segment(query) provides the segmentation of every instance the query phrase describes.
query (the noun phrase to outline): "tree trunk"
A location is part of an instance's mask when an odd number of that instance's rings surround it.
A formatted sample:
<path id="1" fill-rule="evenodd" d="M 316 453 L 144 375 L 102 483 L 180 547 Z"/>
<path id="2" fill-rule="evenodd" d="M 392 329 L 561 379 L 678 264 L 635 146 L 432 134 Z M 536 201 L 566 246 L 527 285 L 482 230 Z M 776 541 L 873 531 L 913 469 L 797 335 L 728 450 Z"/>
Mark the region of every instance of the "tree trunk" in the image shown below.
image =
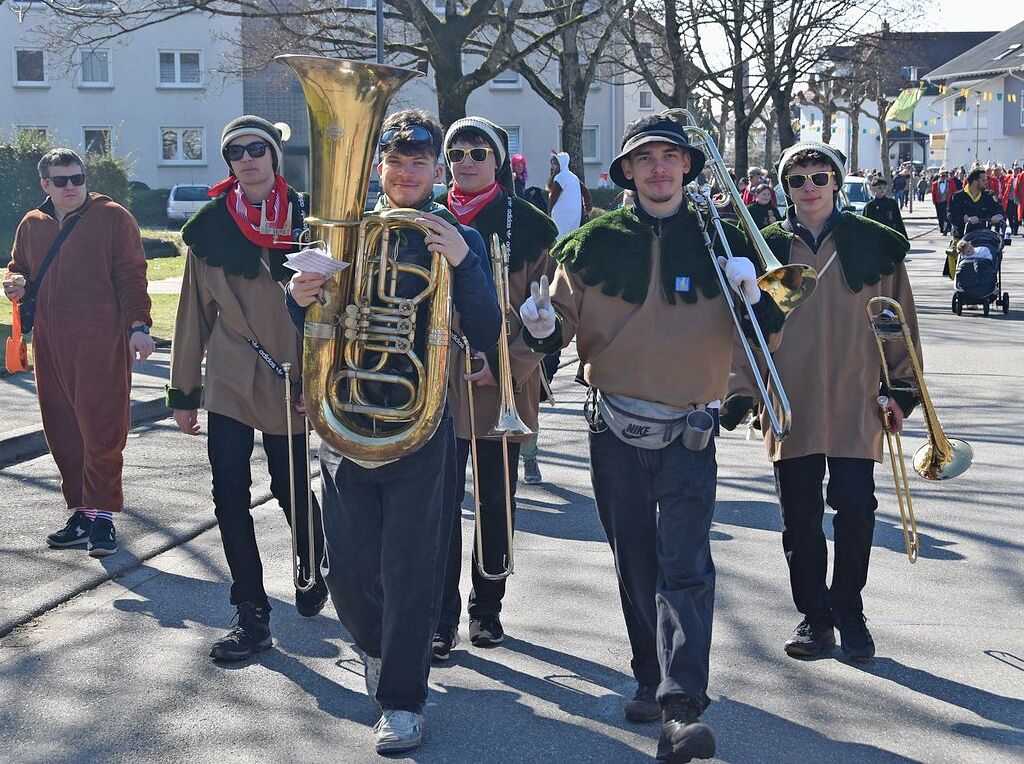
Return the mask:
<path id="1" fill-rule="evenodd" d="M 851 102 L 850 117 L 850 134 L 851 136 L 849 158 L 849 164 L 851 171 L 856 172 L 859 170 L 859 138 L 860 134 L 859 119 L 861 111 L 861 102 L 859 99 Z"/>
<path id="2" fill-rule="evenodd" d="M 784 150 L 796 142 L 790 111 L 790 99 L 783 90 L 778 89 L 771 94 L 774 107 L 775 121 L 777 126 L 780 148 Z"/>
<path id="3" fill-rule="evenodd" d="M 750 131 L 751 127 L 749 123 L 746 119 L 736 119 L 734 127 L 735 145 L 734 170 L 737 176 L 746 173 L 749 166 L 749 155 L 748 151 Z"/>
<path id="4" fill-rule="evenodd" d="M 821 107 L 822 117 L 822 134 L 821 139 L 822 143 L 829 144 L 832 137 L 832 132 L 834 112 L 834 105 L 830 99 L 826 99 Z"/>
<path id="5" fill-rule="evenodd" d="M 777 121 L 776 114 L 773 112 L 766 123 L 765 132 L 765 147 L 764 160 L 763 164 L 766 170 L 771 174 L 774 163 L 773 148 L 773 137 L 776 131 L 776 125 Z"/>
<path id="6" fill-rule="evenodd" d="M 586 179 L 582 147 L 583 113 L 582 108 L 570 108 L 560 115 L 561 119 L 560 136 L 562 148 L 569 156 L 569 166 L 573 173 L 577 175 L 583 184 L 586 185 Z"/>
<path id="7" fill-rule="evenodd" d="M 886 126 L 885 113 L 888 108 L 888 104 L 878 103 L 878 109 L 879 113 L 875 119 L 880 135 L 880 152 L 882 167 L 882 174 L 887 180 L 891 178 L 891 167 L 889 153 L 889 143 Z"/>

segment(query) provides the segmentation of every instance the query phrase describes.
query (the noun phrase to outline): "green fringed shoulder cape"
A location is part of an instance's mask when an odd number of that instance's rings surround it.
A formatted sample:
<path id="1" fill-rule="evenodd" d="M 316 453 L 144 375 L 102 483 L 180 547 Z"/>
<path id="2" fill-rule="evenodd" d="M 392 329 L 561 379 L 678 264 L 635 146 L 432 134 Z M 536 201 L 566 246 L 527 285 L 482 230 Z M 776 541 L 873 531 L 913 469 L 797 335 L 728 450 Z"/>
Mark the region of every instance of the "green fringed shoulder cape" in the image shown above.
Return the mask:
<path id="1" fill-rule="evenodd" d="M 853 292 L 858 292 L 866 285 L 875 285 L 883 277 L 894 273 L 899 263 L 903 261 L 910 247 L 907 239 L 886 226 L 854 213 L 842 212 L 832 235 L 835 241 L 839 260 L 846 283 Z M 792 242 L 796 234 L 785 230 L 779 222 L 765 228 L 761 232 L 773 253 L 783 265 L 789 262 Z"/>
<path id="2" fill-rule="evenodd" d="M 605 213 L 561 239 L 550 254 L 570 271 L 581 273 L 584 283 L 590 286 L 601 285 L 602 292 L 609 296 L 619 296 L 628 303 L 640 304 L 645 300 L 651 276 L 651 248 L 655 235 L 650 225 L 640 220 L 632 208 L 621 208 Z M 675 304 L 677 297 L 688 303 L 696 303 L 699 291 L 707 300 L 717 297 L 721 290 L 705 241 L 692 208 L 688 207 L 684 212 L 666 220 L 661 231 L 661 264 L 660 283 L 668 304 Z M 722 226 L 733 255 L 753 258 L 746 237 L 739 229 L 724 221 Z M 689 277 L 690 290 L 677 293 L 675 286 L 677 277 Z M 725 254 L 721 242 L 715 241 L 715 251 Z"/>

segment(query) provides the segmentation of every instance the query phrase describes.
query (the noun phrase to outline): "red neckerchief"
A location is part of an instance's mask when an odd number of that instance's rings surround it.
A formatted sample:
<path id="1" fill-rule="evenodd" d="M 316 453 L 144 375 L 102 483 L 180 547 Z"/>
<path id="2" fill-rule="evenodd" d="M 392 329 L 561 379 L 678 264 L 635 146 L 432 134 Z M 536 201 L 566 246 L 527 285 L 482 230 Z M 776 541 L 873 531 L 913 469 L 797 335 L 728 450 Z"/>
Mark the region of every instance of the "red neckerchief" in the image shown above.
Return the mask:
<path id="1" fill-rule="evenodd" d="M 293 248 L 290 220 L 290 207 L 287 193 L 288 189 L 284 178 L 278 174 L 267 200 L 262 205 L 253 205 L 245 196 L 237 177 L 232 176 L 214 185 L 208 192 L 209 197 L 216 197 L 223 193 L 227 194 L 227 207 L 232 217 L 245 237 L 257 246 L 275 249 L 289 249 Z M 265 209 L 266 221 L 270 230 L 261 231 L 261 225 Z"/>
<path id="2" fill-rule="evenodd" d="M 448 195 L 448 205 L 451 212 L 461 225 L 469 225 L 481 209 L 496 198 L 501 188 L 497 182 L 475 194 L 466 194 L 455 181 Z"/>

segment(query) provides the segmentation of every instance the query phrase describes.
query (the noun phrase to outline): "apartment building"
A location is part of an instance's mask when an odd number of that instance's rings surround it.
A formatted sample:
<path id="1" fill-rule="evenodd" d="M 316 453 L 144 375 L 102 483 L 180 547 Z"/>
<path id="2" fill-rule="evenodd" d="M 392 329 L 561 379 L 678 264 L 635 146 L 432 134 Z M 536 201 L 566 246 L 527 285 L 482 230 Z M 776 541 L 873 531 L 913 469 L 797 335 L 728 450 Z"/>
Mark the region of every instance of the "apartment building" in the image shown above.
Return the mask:
<path id="1" fill-rule="evenodd" d="M 6 7 L 0 7 L 0 52 L 0 96 L 0 133 L 7 137 L 28 131 L 45 134 L 85 155 L 112 150 L 130 160 L 133 178 L 155 188 L 167 188 L 178 183 L 211 183 L 225 176 L 224 162 L 219 155 L 219 138 L 223 124 L 243 112 L 243 88 L 240 79 L 223 76 L 219 71 L 230 46 L 224 39 L 237 36 L 238 20 L 192 13 L 136 32 L 95 48 L 66 46 L 60 55 L 45 49 L 49 12 L 42 3 L 21 3 L 26 9 L 22 22 Z"/>

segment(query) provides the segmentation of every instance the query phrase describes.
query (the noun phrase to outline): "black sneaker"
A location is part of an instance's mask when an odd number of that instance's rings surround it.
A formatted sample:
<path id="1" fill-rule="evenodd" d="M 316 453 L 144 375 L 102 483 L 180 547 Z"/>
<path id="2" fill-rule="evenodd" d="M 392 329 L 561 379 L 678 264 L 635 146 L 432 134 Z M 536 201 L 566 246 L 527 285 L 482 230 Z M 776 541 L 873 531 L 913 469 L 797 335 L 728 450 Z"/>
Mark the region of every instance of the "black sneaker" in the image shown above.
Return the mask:
<path id="1" fill-rule="evenodd" d="M 542 481 L 542 477 L 537 459 L 524 459 L 524 474 L 523 481 L 527 484 L 540 484 Z"/>
<path id="2" fill-rule="evenodd" d="M 47 544 L 52 548 L 67 548 L 87 545 L 94 520 L 89 519 L 82 511 L 75 511 L 68 520 L 64 528 L 50 534 L 46 538 Z"/>
<path id="3" fill-rule="evenodd" d="M 695 758 L 702 759 L 712 758 L 715 754 L 715 740 L 710 727 L 699 721 L 701 709 L 692 699 L 684 695 L 668 697 L 664 707 L 662 727 L 657 750 L 657 760 L 674 764 L 682 764 Z"/>
<path id="4" fill-rule="evenodd" d="M 314 584 L 309 590 L 305 591 L 295 590 L 295 602 L 298 613 L 303 616 L 309 618 L 313 617 L 320 613 L 325 605 L 328 598 L 328 590 L 325 581 L 321 578 L 317 578 Z"/>
<path id="5" fill-rule="evenodd" d="M 504 633 L 498 614 L 481 616 L 480 618 L 471 618 L 469 626 L 470 642 L 477 647 L 491 647 L 502 643 L 504 639 Z"/>
<path id="6" fill-rule="evenodd" d="M 861 612 L 842 617 L 838 624 L 841 640 L 841 650 L 848 659 L 855 662 L 867 662 L 875 655 L 875 646 L 871 635 L 866 625 L 865 618 Z"/>
<path id="7" fill-rule="evenodd" d="M 793 636 L 784 644 L 784 649 L 787 654 L 794 657 L 813 657 L 834 650 L 836 643 L 833 624 L 829 621 L 810 620 L 805 617 L 797 627 Z"/>
<path id="8" fill-rule="evenodd" d="M 87 546 L 88 554 L 93 557 L 102 557 L 113 554 L 117 551 L 115 527 L 111 521 L 104 519 L 97 519 L 93 522 Z"/>
<path id="9" fill-rule="evenodd" d="M 243 602 L 238 605 L 235 619 L 236 625 L 213 644 L 210 654 L 214 659 L 228 661 L 238 661 L 246 659 L 258 652 L 269 648 L 273 645 L 269 624 L 270 606 L 253 602 Z"/>
<path id="10" fill-rule="evenodd" d="M 656 686 L 640 684 L 632 701 L 627 702 L 624 709 L 625 718 L 630 722 L 639 723 L 647 723 L 659 720 L 662 715 L 662 709 L 656 698 Z"/>
<path id="11" fill-rule="evenodd" d="M 432 642 L 432 660 L 437 662 L 449 660 L 451 651 L 459 642 L 458 627 L 442 627 L 434 636 Z"/>

